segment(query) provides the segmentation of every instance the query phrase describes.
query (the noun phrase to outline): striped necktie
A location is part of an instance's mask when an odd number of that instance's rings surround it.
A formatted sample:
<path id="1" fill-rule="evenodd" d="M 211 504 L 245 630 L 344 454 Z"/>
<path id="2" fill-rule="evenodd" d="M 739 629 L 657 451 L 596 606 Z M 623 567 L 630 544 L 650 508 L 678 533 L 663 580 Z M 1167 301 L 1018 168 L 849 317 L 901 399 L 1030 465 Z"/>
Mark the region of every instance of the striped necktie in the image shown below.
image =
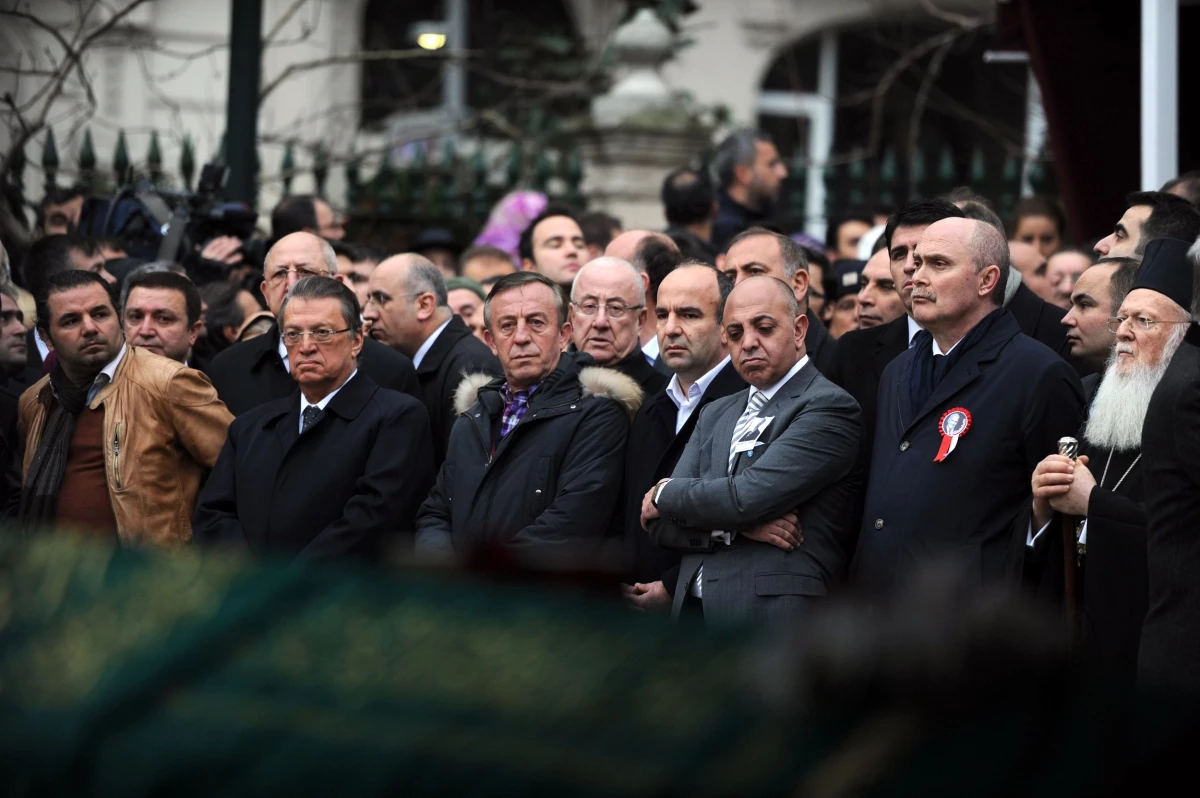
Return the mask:
<path id="1" fill-rule="evenodd" d="M 736 423 L 730 448 L 727 473 L 732 473 L 737 454 L 737 445 L 750 429 L 753 422 L 757 417 L 759 412 L 767 401 L 766 395 L 761 391 L 753 390 L 746 408 Z"/>

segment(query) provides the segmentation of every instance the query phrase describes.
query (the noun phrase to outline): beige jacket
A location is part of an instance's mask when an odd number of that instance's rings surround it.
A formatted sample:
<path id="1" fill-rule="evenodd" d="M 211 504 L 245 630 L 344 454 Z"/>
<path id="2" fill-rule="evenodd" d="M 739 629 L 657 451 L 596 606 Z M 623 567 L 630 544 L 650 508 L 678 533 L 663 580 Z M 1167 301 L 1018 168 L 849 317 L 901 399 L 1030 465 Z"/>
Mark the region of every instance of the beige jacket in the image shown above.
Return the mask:
<path id="1" fill-rule="evenodd" d="M 89 406 L 93 409 L 104 406 L 105 459 L 109 492 L 122 544 L 173 547 L 189 542 L 192 536 L 191 520 L 204 475 L 215 463 L 233 418 L 205 375 L 179 363 L 130 345 L 111 382 L 101 389 Z M 27 474 L 43 432 L 53 394 L 48 375 L 23 392 L 19 402 L 18 435 L 23 444 L 23 477 Z"/>

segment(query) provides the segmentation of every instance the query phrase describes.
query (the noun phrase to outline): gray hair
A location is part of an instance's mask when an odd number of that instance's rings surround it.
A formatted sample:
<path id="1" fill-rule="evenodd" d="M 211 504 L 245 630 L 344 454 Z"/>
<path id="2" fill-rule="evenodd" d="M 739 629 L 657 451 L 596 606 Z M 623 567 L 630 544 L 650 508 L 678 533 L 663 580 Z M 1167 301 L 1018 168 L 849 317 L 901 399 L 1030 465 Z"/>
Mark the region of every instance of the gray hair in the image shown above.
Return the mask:
<path id="1" fill-rule="evenodd" d="M 288 305 L 293 298 L 312 300 L 313 299 L 335 299 L 339 300 L 343 317 L 346 325 L 354 335 L 358 335 L 362 329 L 361 310 L 354 292 L 342 283 L 330 277 L 318 276 L 306 277 L 296 282 L 288 291 L 280 307 L 279 324 L 282 329 Z"/>
<path id="2" fill-rule="evenodd" d="M 538 272 L 530 271 L 521 271 L 504 275 L 493 284 L 492 288 L 485 301 L 483 310 L 485 327 L 490 331 L 492 319 L 491 307 L 494 300 L 503 293 L 528 285 L 535 284 L 544 285 L 551 289 L 554 296 L 559 330 L 565 325 L 568 319 L 568 302 L 566 294 L 559 285 Z"/>
<path id="3" fill-rule="evenodd" d="M 0 294 L 8 297 L 14 302 L 19 304 L 20 298 L 14 283 L 4 280 L 0 280 Z"/>
<path id="4" fill-rule="evenodd" d="M 740 165 L 752 167 L 757 156 L 757 142 L 774 143 L 769 134 L 757 129 L 746 128 L 735 131 L 725 138 L 718 147 L 711 164 L 712 171 L 716 178 L 717 185 L 723 190 L 727 190 L 734 182 L 736 175 L 736 167 Z"/>
<path id="5" fill-rule="evenodd" d="M 975 225 L 967 246 L 976 274 L 995 264 L 1000 270 L 998 282 L 992 293 L 993 302 L 1002 306 L 1011 267 L 1009 244 L 1001 230 L 986 222 L 973 219 Z"/>
<path id="6" fill-rule="evenodd" d="M 575 300 L 579 284 L 584 275 L 589 269 L 610 267 L 622 270 L 627 270 L 635 286 L 635 300 L 634 304 L 642 306 L 646 305 L 646 297 L 645 286 L 640 273 L 631 263 L 622 259 L 610 256 L 596 258 L 586 264 L 577 272 L 573 281 L 570 294 L 571 300 Z"/>
<path id="7" fill-rule="evenodd" d="M 337 258 L 335 250 L 329 241 L 314 234 L 311 234 L 320 241 L 321 254 L 326 268 L 330 275 L 337 274 Z M 269 258 L 275 247 L 279 244 L 278 240 L 267 252 L 264 258 L 264 263 Z"/>
<path id="8" fill-rule="evenodd" d="M 424 256 L 414 253 L 406 253 L 405 257 L 409 260 L 409 267 L 404 285 L 406 292 L 412 294 L 433 293 L 437 307 L 448 307 L 448 294 L 444 277 L 436 265 Z"/>
<path id="9" fill-rule="evenodd" d="M 791 238 L 763 227 L 752 227 L 735 236 L 728 244 L 726 251 L 742 241 L 754 237 L 764 236 L 773 238 L 779 247 L 786 280 L 794 280 L 797 271 L 808 271 L 808 258 L 803 248 Z"/>
<path id="10" fill-rule="evenodd" d="M 136 278 L 149 274 L 168 273 L 174 273 L 188 278 L 186 270 L 182 265 L 168 260 L 158 260 L 141 265 L 130 271 L 122 282 L 118 307 L 120 313 L 124 314 L 124 309 Z"/>

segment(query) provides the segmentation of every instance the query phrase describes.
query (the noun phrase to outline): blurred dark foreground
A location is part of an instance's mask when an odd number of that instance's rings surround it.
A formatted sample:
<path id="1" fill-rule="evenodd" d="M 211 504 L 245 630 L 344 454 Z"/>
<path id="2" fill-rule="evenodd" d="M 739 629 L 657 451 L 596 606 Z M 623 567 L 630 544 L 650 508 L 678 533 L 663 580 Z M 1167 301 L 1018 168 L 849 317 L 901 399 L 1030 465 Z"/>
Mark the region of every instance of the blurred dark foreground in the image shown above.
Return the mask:
<path id="1" fill-rule="evenodd" d="M 614 602 L 549 587 L 480 581 L 454 574 L 305 568 L 191 554 L 166 556 L 120 551 L 61 536 L 0 537 L 0 794 L 7 796 L 532 795 L 1062 796 L 1151 794 L 1189 783 L 1200 713 L 1173 695 L 1130 698 L 1099 679 L 1082 678 L 1067 668 L 1057 623 L 1016 604 L 963 591 L 935 572 L 886 613 L 841 603 L 792 636 L 709 631 L 631 612 Z"/>

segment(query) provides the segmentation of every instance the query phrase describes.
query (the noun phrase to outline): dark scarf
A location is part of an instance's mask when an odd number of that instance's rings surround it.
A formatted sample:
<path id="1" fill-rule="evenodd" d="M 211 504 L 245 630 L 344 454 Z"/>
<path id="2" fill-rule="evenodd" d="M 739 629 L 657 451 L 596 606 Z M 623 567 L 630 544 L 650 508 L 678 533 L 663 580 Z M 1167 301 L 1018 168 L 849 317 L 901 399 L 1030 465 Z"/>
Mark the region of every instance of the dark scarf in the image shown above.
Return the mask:
<path id="1" fill-rule="evenodd" d="M 909 386 L 911 407 L 914 413 L 919 413 L 940 382 L 961 359 L 963 355 L 985 336 L 998 318 L 1004 313 L 1004 308 L 998 308 L 982 319 L 952 350 L 950 354 L 935 357 L 932 352 L 932 334 L 925 330 L 920 330 L 914 338 L 913 347 L 917 352 L 909 363 Z"/>
<path id="2" fill-rule="evenodd" d="M 26 530 L 34 530 L 53 524 L 56 519 L 58 494 L 66 470 L 69 446 L 78 415 L 86 406 L 91 380 L 81 385 L 72 384 L 60 364 L 56 363 L 50 372 L 50 382 L 54 392 L 55 403 L 45 424 L 39 444 L 30 466 L 22 496 L 20 514 L 22 525 Z"/>

